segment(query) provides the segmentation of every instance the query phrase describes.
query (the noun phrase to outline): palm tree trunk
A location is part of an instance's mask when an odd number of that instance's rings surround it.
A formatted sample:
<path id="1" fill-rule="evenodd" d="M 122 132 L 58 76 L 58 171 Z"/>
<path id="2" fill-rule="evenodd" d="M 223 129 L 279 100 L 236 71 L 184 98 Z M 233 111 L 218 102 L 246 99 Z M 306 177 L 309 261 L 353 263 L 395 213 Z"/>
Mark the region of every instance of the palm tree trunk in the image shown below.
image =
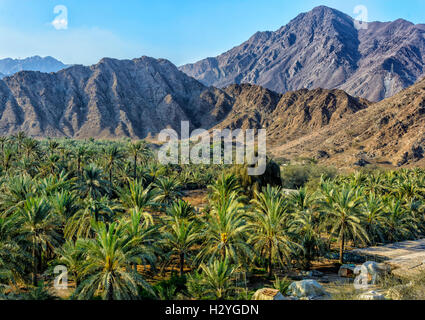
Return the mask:
<path id="1" fill-rule="evenodd" d="M 137 176 L 137 155 L 135 155 L 134 158 L 134 180 L 136 180 Z"/>
<path id="2" fill-rule="evenodd" d="M 33 263 L 33 269 L 32 282 L 34 287 L 38 286 L 37 285 L 37 260 L 36 253 L 35 242 L 33 241 L 32 255 Z"/>
<path id="3" fill-rule="evenodd" d="M 272 250 L 271 243 L 269 249 L 268 270 L 268 275 L 270 279 L 272 276 Z"/>
<path id="4" fill-rule="evenodd" d="M 345 231 L 343 227 L 342 232 L 342 236 L 340 244 L 340 263 L 341 265 L 344 264 L 344 258 L 343 253 L 344 255 L 345 238 Z"/>
<path id="5" fill-rule="evenodd" d="M 112 284 L 110 283 L 111 281 L 109 280 L 109 283 L 107 293 L 107 300 L 111 301 L 114 300 L 113 297 L 113 291 Z"/>
<path id="6" fill-rule="evenodd" d="M 180 253 L 180 276 L 183 277 L 184 273 L 184 259 L 185 261 L 184 253 Z"/>

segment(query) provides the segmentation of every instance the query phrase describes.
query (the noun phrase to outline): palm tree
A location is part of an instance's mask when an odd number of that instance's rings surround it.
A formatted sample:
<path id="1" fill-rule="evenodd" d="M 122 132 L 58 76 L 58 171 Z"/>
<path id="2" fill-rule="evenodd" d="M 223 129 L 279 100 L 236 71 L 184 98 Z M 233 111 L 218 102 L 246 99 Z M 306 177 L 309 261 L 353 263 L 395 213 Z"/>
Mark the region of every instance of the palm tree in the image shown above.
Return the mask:
<path id="1" fill-rule="evenodd" d="M 154 200 L 157 195 L 157 191 L 153 190 L 151 186 L 144 188 L 141 182 L 137 181 L 132 181 L 128 180 L 128 186 L 125 186 L 120 192 L 120 199 L 124 207 L 128 209 L 133 208 L 137 208 L 141 210 L 146 210 L 144 209 L 152 208 L 157 206 L 157 204 Z"/>
<path id="2" fill-rule="evenodd" d="M 187 221 L 186 219 L 176 216 L 176 217 L 166 220 L 165 231 L 162 236 L 163 238 L 162 242 L 165 248 L 165 250 L 171 254 L 176 254 L 179 258 L 180 276 L 183 276 L 184 274 L 185 259 L 190 256 L 194 249 L 194 247 L 198 238 L 198 230 L 197 226 L 194 221 Z"/>
<path id="3" fill-rule="evenodd" d="M 17 152 L 16 148 L 12 147 L 5 147 L 3 151 L 3 166 L 6 172 L 10 169 Z"/>
<path id="4" fill-rule="evenodd" d="M 105 181 L 102 170 L 95 165 L 91 164 L 83 169 L 83 174 L 81 178 L 79 189 L 81 192 L 83 197 L 90 197 L 94 199 L 101 197 L 109 192 L 110 184 L 106 179 Z"/>
<path id="5" fill-rule="evenodd" d="M 76 192 L 65 190 L 60 191 L 56 193 L 48 199 L 52 207 L 52 211 L 56 214 L 62 219 L 63 223 L 74 216 L 80 209 Z"/>
<path id="6" fill-rule="evenodd" d="M 9 140 L 9 138 L 4 136 L 0 136 L 0 148 L 3 153 L 4 149 L 4 148 L 6 144 Z"/>
<path id="7" fill-rule="evenodd" d="M 378 241 L 383 242 L 385 241 L 385 227 L 386 223 L 385 210 L 385 206 L 380 197 L 379 197 L 372 193 L 370 193 L 363 204 L 362 213 L 364 217 L 365 230 L 368 235 L 371 242 L 374 246 Z"/>
<path id="8" fill-rule="evenodd" d="M 106 168 L 109 173 L 109 181 L 112 187 L 113 183 L 113 171 L 115 167 L 121 163 L 125 156 L 124 157 L 124 152 L 115 145 L 114 145 L 110 147 L 104 150 L 104 151 L 106 158 Z"/>
<path id="9" fill-rule="evenodd" d="M 79 285 L 82 277 L 82 272 L 84 261 L 84 250 L 83 252 L 84 244 L 84 240 L 79 239 L 75 242 L 70 240 L 66 241 L 61 247 L 57 248 L 55 252 L 57 256 L 56 260 L 57 264 L 65 265 L 68 272 L 74 280 L 76 289 Z"/>
<path id="10" fill-rule="evenodd" d="M 295 238 L 302 249 L 300 250 L 300 254 L 303 259 L 303 267 L 308 270 L 311 268 L 311 261 L 316 257 L 321 255 L 326 250 L 324 241 L 323 241 L 320 233 L 321 229 L 319 220 L 311 209 L 306 209 L 305 211 L 296 211 L 294 218 L 290 223 L 290 231 L 296 236 Z"/>
<path id="11" fill-rule="evenodd" d="M 313 204 L 314 204 L 315 200 L 314 196 L 307 190 L 308 189 L 304 187 L 302 188 L 301 188 L 296 192 L 290 194 L 289 196 L 289 200 L 291 205 L 295 211 L 299 211 L 300 212 L 305 211 L 312 208 Z"/>
<path id="12" fill-rule="evenodd" d="M 28 260 L 17 240 L 19 233 L 19 229 L 20 225 L 15 216 L 5 218 L 0 218 L 0 285 L 9 283 L 18 276 L 23 275 L 27 261 Z"/>
<path id="13" fill-rule="evenodd" d="M 189 276 L 188 282 L 196 282 L 202 289 L 203 296 L 207 297 L 212 299 L 223 300 L 230 297 L 235 292 L 236 288 L 233 284 L 233 279 L 236 275 L 237 267 L 230 264 L 229 259 L 223 260 L 216 260 L 207 264 L 201 264 L 200 268 L 203 272 L 198 276 Z"/>
<path id="14" fill-rule="evenodd" d="M 234 194 L 238 195 L 242 192 L 241 187 L 237 178 L 235 175 L 231 174 L 226 175 L 222 174 L 222 176 L 213 184 L 209 187 L 210 191 L 210 199 L 217 202 L 224 201 L 230 197 Z"/>
<path id="15" fill-rule="evenodd" d="M 35 195 L 35 189 L 34 184 L 31 178 L 25 175 L 24 176 L 20 176 L 12 177 L 2 186 L 0 194 L 0 205 L 4 215 L 8 215 L 12 213 L 18 209 L 22 207 L 27 198 L 29 198 Z"/>
<path id="16" fill-rule="evenodd" d="M 105 197 L 98 199 L 89 198 L 85 199 L 81 209 L 74 214 L 71 218 L 67 220 L 64 231 L 65 237 L 69 239 L 84 237 L 85 238 L 89 237 L 92 233 L 91 225 L 93 221 L 112 222 L 114 217 L 117 210 L 117 206 L 112 202 L 105 196 Z"/>
<path id="17" fill-rule="evenodd" d="M 183 200 L 179 200 L 173 203 L 167 208 L 166 213 L 169 217 L 179 218 L 184 219 L 190 220 L 194 218 L 195 210 L 192 205 L 191 205 L 187 202 Z"/>
<path id="18" fill-rule="evenodd" d="M 134 143 L 130 143 L 128 146 L 128 150 L 130 154 L 133 158 L 133 179 L 136 180 L 137 178 L 137 165 L 139 156 L 145 157 L 149 155 L 150 154 L 150 150 L 149 149 L 144 141 L 138 141 Z"/>
<path id="19" fill-rule="evenodd" d="M 205 214 L 201 221 L 203 227 L 200 233 L 200 237 L 203 241 L 203 246 L 196 259 L 202 261 L 218 259 L 224 260 L 227 258 L 231 261 L 238 264 L 243 260 L 247 261 L 253 257 L 252 247 L 247 243 L 248 233 L 248 228 L 241 203 L 237 201 L 235 193 L 225 201 L 220 200 L 220 203 L 213 203 L 211 212 Z"/>
<path id="20" fill-rule="evenodd" d="M 41 255 L 48 250 L 54 251 L 54 248 L 58 246 L 61 238 L 58 232 L 58 222 L 56 217 L 51 214 L 51 208 L 44 199 L 36 198 L 29 198 L 24 203 L 23 207 L 19 210 L 18 215 L 21 226 L 20 231 L 20 237 L 28 241 L 33 261 L 33 272 L 32 277 L 33 285 L 37 287 L 37 279 L 38 265 L 41 264 Z"/>
<path id="21" fill-rule="evenodd" d="M 81 176 L 82 172 L 81 171 L 82 164 L 90 157 L 89 150 L 86 146 L 82 145 L 84 146 L 79 146 L 74 152 L 72 156 L 76 161 L 77 163 L 77 171 L 80 176 Z"/>
<path id="22" fill-rule="evenodd" d="M 390 242 L 395 242 L 410 239 L 415 237 L 418 232 L 417 224 L 416 220 L 411 213 L 407 211 L 400 201 L 392 198 L 384 198 L 386 205 L 385 212 L 386 210 L 386 223 L 387 237 Z"/>
<path id="23" fill-rule="evenodd" d="M 139 288 L 143 287 L 147 290 L 152 291 L 150 285 L 145 281 L 141 275 L 131 268 L 129 266 L 140 261 L 144 253 L 137 245 L 137 239 L 130 237 L 125 234 L 124 227 L 114 223 L 107 225 L 103 223 L 99 223 L 92 226 L 96 233 L 96 238 L 89 240 L 84 243 L 85 256 L 86 262 L 83 269 L 84 280 L 77 289 L 73 295 L 78 299 L 91 299 L 98 293 L 105 300 L 129 300 L 138 298 Z"/>
<path id="24" fill-rule="evenodd" d="M 321 202 L 322 209 L 327 215 L 326 222 L 330 227 L 330 234 L 338 237 L 338 240 L 340 244 L 340 263 L 344 264 L 344 252 L 346 241 L 351 239 L 354 240 L 359 240 L 363 242 L 368 241 L 368 236 L 361 223 L 361 213 L 362 202 L 357 190 L 347 185 L 340 187 L 335 186 L 330 192 L 323 194 L 324 198 Z"/>
<path id="25" fill-rule="evenodd" d="M 288 218 L 288 214 L 286 210 L 287 206 L 280 189 L 269 185 L 267 188 L 264 188 L 262 193 L 256 192 L 256 197 L 251 202 L 254 209 L 250 215 L 249 226 L 249 243 L 253 245 L 255 249 L 260 255 L 265 254 L 267 257 L 267 269 L 270 278 L 272 276 L 273 262 L 273 257 L 277 257 L 281 265 L 284 265 L 283 258 L 288 264 L 291 260 L 290 256 L 295 251 L 295 245 L 291 240 L 287 222 Z"/>
<path id="26" fill-rule="evenodd" d="M 36 140 L 29 138 L 25 138 L 22 144 L 23 150 L 27 158 L 31 158 L 33 155 L 37 155 L 40 152 L 39 147 L 39 142 Z"/>
<path id="27" fill-rule="evenodd" d="M 176 179 L 167 177 L 162 177 L 157 179 L 157 181 L 154 185 L 158 193 L 154 199 L 158 203 L 164 206 L 168 206 L 169 205 L 179 198 L 183 196 L 183 193 L 180 191 L 181 187 Z"/>

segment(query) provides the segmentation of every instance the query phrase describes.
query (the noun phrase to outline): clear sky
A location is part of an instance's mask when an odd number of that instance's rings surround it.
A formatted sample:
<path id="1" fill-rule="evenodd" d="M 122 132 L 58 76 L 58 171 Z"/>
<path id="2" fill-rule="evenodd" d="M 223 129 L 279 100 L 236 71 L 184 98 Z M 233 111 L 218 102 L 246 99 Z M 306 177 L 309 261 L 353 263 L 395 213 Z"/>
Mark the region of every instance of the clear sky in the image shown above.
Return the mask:
<path id="1" fill-rule="evenodd" d="M 45 56 L 50 55 L 70 64 L 94 64 L 104 56 L 123 59 L 134 58 L 144 55 L 168 59 L 179 65 L 222 53 L 246 40 L 257 31 L 275 30 L 284 25 L 300 13 L 308 11 L 319 5 L 327 5 L 355 17 L 354 8 L 359 5 L 367 7 L 368 21 L 389 21 L 401 18 L 417 23 L 425 23 L 425 0 L 262 0 L 75 0 L 0 0 L 0 57 L 22 58 L 35 55 Z"/>

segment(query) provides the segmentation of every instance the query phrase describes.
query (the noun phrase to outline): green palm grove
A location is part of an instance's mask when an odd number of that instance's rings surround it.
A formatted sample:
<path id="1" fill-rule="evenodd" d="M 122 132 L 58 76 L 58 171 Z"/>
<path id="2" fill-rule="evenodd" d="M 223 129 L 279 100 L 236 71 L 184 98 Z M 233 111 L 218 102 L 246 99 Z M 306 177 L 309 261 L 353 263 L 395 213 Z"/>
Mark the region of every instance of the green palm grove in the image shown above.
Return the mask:
<path id="1" fill-rule="evenodd" d="M 110 300 L 153 299 L 247 299 L 249 275 L 260 272 L 266 283 L 292 269 L 306 270 L 323 257 L 333 256 L 340 263 L 344 263 L 346 248 L 365 246 L 419 238 L 425 233 L 425 171 L 421 169 L 390 171 L 357 172 L 353 174 L 341 174 L 331 178 L 325 176 L 293 192 L 284 191 L 276 163 L 269 160 L 268 176 L 260 179 L 248 179 L 241 167 L 227 165 L 205 165 L 163 166 L 157 162 L 147 142 L 113 141 L 35 140 L 21 133 L 16 136 L 1 138 L 0 172 L 0 299 L 22 299 L 30 297 L 54 298 L 51 288 L 55 276 L 52 270 L 58 265 L 67 266 L 69 281 L 69 299 L 106 299 Z M 208 189 L 207 206 L 197 209 L 183 199 L 186 190 Z"/>

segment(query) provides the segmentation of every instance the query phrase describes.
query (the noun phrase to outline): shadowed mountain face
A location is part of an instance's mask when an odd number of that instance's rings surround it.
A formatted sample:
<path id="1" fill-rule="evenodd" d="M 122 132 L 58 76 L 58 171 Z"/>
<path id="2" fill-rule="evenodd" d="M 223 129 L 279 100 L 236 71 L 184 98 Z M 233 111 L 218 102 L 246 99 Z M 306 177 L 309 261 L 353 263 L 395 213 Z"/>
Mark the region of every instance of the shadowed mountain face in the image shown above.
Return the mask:
<path id="1" fill-rule="evenodd" d="M 50 72 L 56 72 L 63 69 L 67 68 L 68 66 L 57 60 L 51 57 L 43 57 L 36 56 L 23 59 L 13 59 L 9 58 L 0 60 L 0 79 L 6 76 L 9 76 L 21 71 L 37 71 L 49 73 Z"/>
<path id="2" fill-rule="evenodd" d="M 51 74 L 24 71 L 0 81 L 0 133 L 4 135 L 24 131 L 31 136 L 40 137 L 50 136 L 55 137 L 65 136 L 79 138 L 93 137 L 98 138 L 112 138 L 121 137 L 144 138 L 150 134 L 154 135 L 166 127 L 178 129 L 182 120 L 189 120 L 193 127 L 210 127 L 216 124 L 231 106 L 230 98 L 218 89 L 208 88 L 178 70 L 174 65 L 167 61 L 144 57 L 133 61 L 123 60 L 103 59 L 96 65 L 90 67 L 76 66 Z"/>
<path id="3" fill-rule="evenodd" d="M 243 44 L 215 58 L 209 58 L 196 63 L 183 66 L 179 69 L 209 86 L 224 87 L 234 83 L 248 83 L 260 85 L 272 90 L 283 93 L 304 88 L 311 89 L 317 88 L 342 89 L 351 95 L 365 98 L 371 101 L 378 101 L 393 95 L 414 83 L 425 73 L 425 25 L 416 25 L 403 20 L 385 23 L 375 22 L 368 24 L 367 30 L 357 30 L 352 17 L 333 9 L 322 6 L 301 14 L 285 26 L 274 32 L 258 32 Z"/>
<path id="4" fill-rule="evenodd" d="M 92 67 L 74 66 L 56 73 L 47 74 L 38 72 L 21 72 L 0 81 L 0 134 L 7 135 L 23 131 L 32 136 L 39 137 L 51 136 L 56 137 L 65 136 L 77 138 L 113 138 L 120 137 L 143 138 L 156 135 L 164 128 L 180 129 L 181 121 L 189 121 L 192 128 L 210 129 L 215 127 L 238 128 L 258 128 L 267 127 L 275 139 L 282 141 L 311 132 L 349 114 L 359 111 L 367 106 L 367 102 L 353 98 L 341 91 L 317 90 L 311 91 L 303 90 L 282 95 L 261 87 L 248 85 L 233 85 L 223 90 L 205 86 L 196 80 L 189 77 L 168 61 L 144 57 L 134 60 L 122 60 L 104 59 Z"/>

